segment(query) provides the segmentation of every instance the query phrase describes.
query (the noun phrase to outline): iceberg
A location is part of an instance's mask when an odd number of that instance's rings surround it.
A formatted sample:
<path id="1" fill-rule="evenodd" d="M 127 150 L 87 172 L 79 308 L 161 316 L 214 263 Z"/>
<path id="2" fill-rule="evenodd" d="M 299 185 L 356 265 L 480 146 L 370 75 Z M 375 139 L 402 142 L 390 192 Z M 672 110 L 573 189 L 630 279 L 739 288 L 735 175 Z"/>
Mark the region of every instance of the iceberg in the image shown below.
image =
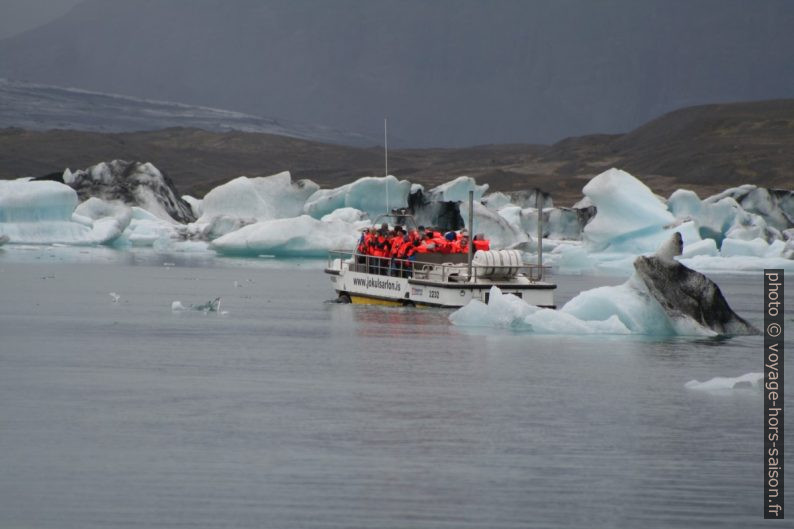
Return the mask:
<path id="1" fill-rule="evenodd" d="M 764 257 L 769 249 L 769 244 L 761 238 L 757 238 L 752 240 L 730 239 L 724 239 L 722 245 L 720 253 L 723 257 L 745 256 Z"/>
<path id="2" fill-rule="evenodd" d="M 324 222 L 306 215 L 294 218 L 262 221 L 249 225 L 220 237 L 210 243 L 211 248 L 222 254 L 255 256 L 263 254 L 284 257 L 324 257 L 330 249 L 353 249 L 358 241 L 359 235 L 356 231 L 364 226 L 337 220 Z"/>
<path id="3" fill-rule="evenodd" d="M 749 183 L 735 188 L 731 188 L 706 199 L 705 203 L 713 203 L 729 197 L 735 201 L 744 211 L 762 217 L 767 225 L 782 231 L 794 225 L 794 191 L 767 189 Z"/>
<path id="4" fill-rule="evenodd" d="M 411 183 L 406 180 L 398 180 L 392 175 L 384 177 L 364 177 L 353 182 L 334 189 L 320 189 L 316 191 L 307 199 L 302 212 L 314 218 L 319 219 L 335 210 L 347 207 L 354 208 L 367 213 L 373 220 L 379 215 L 390 211 L 395 208 L 405 208 L 408 204 L 408 197 L 411 191 Z"/>
<path id="5" fill-rule="evenodd" d="M 462 176 L 431 189 L 428 193 L 430 199 L 435 201 L 448 202 L 447 201 L 468 203 L 469 195 L 469 191 L 474 191 L 473 200 L 480 201 L 485 193 L 488 189 L 488 184 L 477 185 L 473 178 L 466 176 Z"/>
<path id="6" fill-rule="evenodd" d="M 196 220 L 189 204 L 180 198 L 170 178 L 150 163 L 130 162 L 122 160 L 114 160 L 110 162 L 102 162 L 86 169 L 73 172 L 67 168 L 61 178 L 62 182 L 77 191 L 81 201 L 93 197 L 101 198 L 108 201 L 120 201 L 131 206 L 137 206 L 147 210 L 166 221 L 184 223 Z"/>
<path id="7" fill-rule="evenodd" d="M 203 202 L 203 199 L 199 199 L 188 195 L 183 195 L 181 198 L 187 203 L 188 203 L 193 213 L 194 218 L 199 219 L 203 214 L 203 210 L 202 206 Z"/>
<path id="8" fill-rule="evenodd" d="M 122 235 L 113 245 L 120 246 L 147 247 L 153 246 L 158 240 L 170 240 L 179 238 L 177 227 L 172 222 L 165 221 L 146 210 L 139 207 L 135 206 L 131 208 L 131 219 L 129 225 L 124 231 Z"/>
<path id="9" fill-rule="evenodd" d="M 71 188 L 61 183 L 50 181 L 37 181 L 16 180 L 12 181 L 0 181 L 0 236 L 6 236 L 10 242 L 18 244 L 52 244 L 85 245 L 108 244 L 120 236 L 126 218 L 124 214 L 114 207 L 110 207 L 115 213 L 103 219 L 101 213 L 94 208 L 105 206 L 94 203 L 77 212 L 78 194 Z"/>
<path id="10" fill-rule="evenodd" d="M 664 201 L 659 199 L 647 186 L 628 173 L 617 169 L 611 169 L 593 178 L 582 190 L 597 208 L 596 216 L 584 227 L 583 238 L 590 251 L 607 251 L 636 254 L 651 252 L 674 232 L 680 232 L 687 243 L 700 241 L 700 236 L 697 225 L 691 221 L 677 222 Z"/>
<path id="11" fill-rule="evenodd" d="M 323 222 L 329 222 L 340 221 L 350 223 L 355 223 L 368 220 L 368 216 L 366 213 L 354 208 L 346 207 L 335 210 L 319 219 Z"/>
<path id="12" fill-rule="evenodd" d="M 459 326 L 490 327 L 545 334 L 630 334 L 630 330 L 615 316 L 602 321 L 585 321 L 564 312 L 532 306 L 512 294 L 504 294 L 498 287 L 493 286 L 490 291 L 487 305 L 479 300 L 473 300 L 463 307 L 452 313 L 449 318 L 452 323 Z"/>
<path id="13" fill-rule="evenodd" d="M 635 334 L 665 336 L 708 336 L 758 333 L 755 328 L 732 311 L 716 284 L 701 274 L 684 266 L 674 259 L 681 253 L 683 242 L 680 234 L 675 233 L 652 257 L 637 257 L 634 264 L 636 273 L 623 284 L 612 287 L 601 287 L 582 292 L 557 311 L 530 306 L 515 296 L 502 294 L 497 287 L 492 287 L 488 304 L 475 300 L 449 316 L 453 324 L 498 327 L 543 334 Z"/>
<path id="14" fill-rule="evenodd" d="M 469 220 L 464 217 L 464 225 L 468 228 L 475 234 L 481 233 L 486 234 L 491 243 L 491 247 L 495 249 L 506 248 L 529 241 L 530 237 L 518 226 L 508 221 L 498 213 L 491 210 L 478 202 L 474 202 L 474 211 L 473 228 L 465 224 Z"/>
<path id="15" fill-rule="evenodd" d="M 543 237 L 555 240 L 581 240 L 584 228 L 596 213 L 596 207 L 579 208 L 553 207 L 543 209 Z M 537 231 L 538 214 L 536 208 L 528 208 L 520 209 L 515 206 L 499 209 L 499 214 L 513 224 L 520 225 L 522 230 L 530 235 L 535 235 Z"/>
<path id="16" fill-rule="evenodd" d="M 201 204 L 202 215 L 198 222 L 209 222 L 213 217 L 224 216 L 245 219 L 268 220 L 277 218 L 296 217 L 302 214 L 307 199 L 319 190 L 319 186 L 310 180 L 292 181 L 289 171 L 266 177 L 249 178 L 242 176 L 216 187 L 206 194 Z"/>

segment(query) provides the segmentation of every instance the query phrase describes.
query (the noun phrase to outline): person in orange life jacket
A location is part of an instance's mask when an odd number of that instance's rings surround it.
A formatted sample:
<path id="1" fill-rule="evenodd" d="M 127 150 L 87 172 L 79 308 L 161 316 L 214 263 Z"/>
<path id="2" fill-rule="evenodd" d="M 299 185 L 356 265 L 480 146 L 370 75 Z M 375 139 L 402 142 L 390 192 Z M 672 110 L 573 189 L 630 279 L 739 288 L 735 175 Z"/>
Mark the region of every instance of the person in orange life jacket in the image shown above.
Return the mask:
<path id="1" fill-rule="evenodd" d="M 403 237 L 405 233 L 401 226 L 396 226 L 394 235 L 392 237 L 389 242 L 390 245 L 389 250 L 389 255 L 392 259 L 396 257 L 400 247 L 403 242 Z"/>
<path id="2" fill-rule="evenodd" d="M 457 240 L 456 233 L 450 231 L 445 234 L 443 238 L 437 246 L 440 253 L 445 254 L 450 254 L 455 252 L 457 247 Z"/>
<path id="3" fill-rule="evenodd" d="M 461 232 L 461 235 L 459 239 L 453 243 L 454 245 L 454 253 L 468 253 L 469 249 L 469 239 L 467 233 Z"/>
<path id="4" fill-rule="evenodd" d="M 387 222 L 383 223 L 378 233 L 377 240 L 377 257 L 380 257 L 379 261 L 379 274 L 384 275 L 388 274 L 390 251 L 390 234 Z"/>
<path id="5" fill-rule="evenodd" d="M 428 248 L 428 238 L 423 240 L 418 240 L 414 241 L 415 250 L 415 254 L 424 254 L 432 251 Z"/>
<path id="6" fill-rule="evenodd" d="M 434 244 L 432 251 L 435 252 L 440 252 L 446 244 L 446 240 L 443 235 L 439 232 L 431 231 L 431 235 L 430 242 Z"/>
<path id="7" fill-rule="evenodd" d="M 399 267 L 395 261 L 398 256 L 400 246 L 402 245 L 402 240 L 404 235 L 404 231 L 401 226 L 395 226 L 393 235 L 389 238 L 388 243 L 389 270 L 391 275 L 397 275 L 397 270 Z"/>
<path id="8" fill-rule="evenodd" d="M 484 234 L 478 234 L 474 236 L 473 243 L 474 248 L 475 252 L 478 251 L 490 251 L 490 242 L 484 238 Z"/>
<path id="9" fill-rule="evenodd" d="M 406 234 L 403 238 L 402 243 L 399 248 L 398 255 L 400 262 L 402 274 L 403 277 L 411 277 L 411 261 L 415 261 L 415 255 L 416 249 L 419 244 L 418 240 L 412 240 L 410 236 Z"/>

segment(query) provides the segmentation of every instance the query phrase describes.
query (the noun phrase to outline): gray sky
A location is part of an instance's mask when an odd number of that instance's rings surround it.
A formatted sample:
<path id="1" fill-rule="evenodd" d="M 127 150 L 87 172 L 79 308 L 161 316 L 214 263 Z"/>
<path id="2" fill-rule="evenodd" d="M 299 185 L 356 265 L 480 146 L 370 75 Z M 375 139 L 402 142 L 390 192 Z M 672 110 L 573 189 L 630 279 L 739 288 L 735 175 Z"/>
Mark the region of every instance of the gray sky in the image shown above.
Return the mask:
<path id="1" fill-rule="evenodd" d="M 20 34 L 0 40 L 0 77 L 233 110 L 275 119 L 319 125 L 361 134 L 378 133 L 386 115 L 394 146 L 459 146 L 489 143 L 550 143 L 572 135 L 626 132 L 668 111 L 699 104 L 794 97 L 794 0 L 147 0 L 85 0 L 60 17 L 76 0 L 1 0 L 3 25 Z M 47 26 L 22 32 L 23 26 L 49 21 Z"/>
<path id="2" fill-rule="evenodd" d="M 64 14 L 82 0 L 0 0 L 0 38 L 6 38 L 46 23 Z"/>

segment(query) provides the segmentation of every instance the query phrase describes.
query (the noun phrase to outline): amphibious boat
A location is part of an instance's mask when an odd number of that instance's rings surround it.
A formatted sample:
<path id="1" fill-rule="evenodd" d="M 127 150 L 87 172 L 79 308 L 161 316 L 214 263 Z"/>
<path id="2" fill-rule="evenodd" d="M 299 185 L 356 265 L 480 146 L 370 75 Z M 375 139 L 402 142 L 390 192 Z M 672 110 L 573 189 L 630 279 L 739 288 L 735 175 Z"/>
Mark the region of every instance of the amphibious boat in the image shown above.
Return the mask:
<path id="1" fill-rule="evenodd" d="M 530 304 L 555 309 L 554 294 L 557 285 L 547 280 L 550 270 L 542 265 L 542 249 L 538 255 L 538 264 L 523 263 L 520 251 L 514 250 L 474 251 L 470 241 L 468 254 L 418 254 L 416 260 L 392 259 L 359 254 L 354 250 L 333 250 L 329 252 L 325 273 L 329 275 L 334 289 L 342 302 L 404 306 L 460 307 L 475 299 L 488 303 L 491 286 L 497 286 L 505 293 L 513 294 Z M 385 218 L 392 218 L 395 224 L 417 227 L 412 217 L 404 213 L 390 213 L 375 220 L 376 227 Z M 468 226 L 472 226 L 472 198 L 470 194 Z"/>

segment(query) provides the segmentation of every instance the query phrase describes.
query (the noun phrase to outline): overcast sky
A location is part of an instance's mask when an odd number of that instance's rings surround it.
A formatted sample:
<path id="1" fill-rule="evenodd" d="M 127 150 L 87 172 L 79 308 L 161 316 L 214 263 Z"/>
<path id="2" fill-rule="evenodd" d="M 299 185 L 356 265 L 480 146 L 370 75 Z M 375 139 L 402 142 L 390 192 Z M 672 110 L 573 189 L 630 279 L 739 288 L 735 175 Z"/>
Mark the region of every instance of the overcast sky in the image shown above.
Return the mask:
<path id="1" fill-rule="evenodd" d="M 0 0 L 0 38 L 8 37 L 46 23 L 62 15 L 82 0 Z"/>
<path id="2" fill-rule="evenodd" d="M 390 134 L 397 144 L 416 146 L 450 146 L 514 142 L 549 143 L 571 135 L 624 132 L 673 109 L 699 104 L 794 97 L 794 0 L 151 0 L 0 0 L 0 36 L 17 33 L 0 41 L 0 77 L 234 110 L 271 118 L 316 124 L 357 133 L 377 132 L 388 115 Z M 51 21 L 46 27 L 28 30 Z"/>

